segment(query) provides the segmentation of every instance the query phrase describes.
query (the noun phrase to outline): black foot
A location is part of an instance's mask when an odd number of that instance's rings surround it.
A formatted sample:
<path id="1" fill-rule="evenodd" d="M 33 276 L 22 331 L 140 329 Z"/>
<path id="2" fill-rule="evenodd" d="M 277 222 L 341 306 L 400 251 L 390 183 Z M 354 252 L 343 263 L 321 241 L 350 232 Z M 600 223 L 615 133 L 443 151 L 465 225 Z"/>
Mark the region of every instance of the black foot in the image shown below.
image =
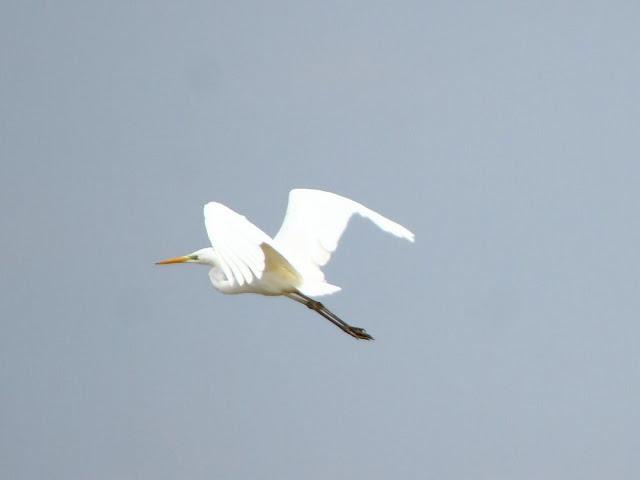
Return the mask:
<path id="1" fill-rule="evenodd" d="M 366 340 L 373 340 L 373 337 L 370 335 L 362 328 L 349 325 L 327 309 L 322 303 L 307 297 L 302 297 L 305 299 L 305 303 L 308 308 L 317 312 L 346 333 L 357 339 Z"/>
<path id="2" fill-rule="evenodd" d="M 347 333 L 358 339 L 365 340 L 375 340 L 372 336 L 367 333 L 365 329 L 358 327 L 349 327 Z"/>

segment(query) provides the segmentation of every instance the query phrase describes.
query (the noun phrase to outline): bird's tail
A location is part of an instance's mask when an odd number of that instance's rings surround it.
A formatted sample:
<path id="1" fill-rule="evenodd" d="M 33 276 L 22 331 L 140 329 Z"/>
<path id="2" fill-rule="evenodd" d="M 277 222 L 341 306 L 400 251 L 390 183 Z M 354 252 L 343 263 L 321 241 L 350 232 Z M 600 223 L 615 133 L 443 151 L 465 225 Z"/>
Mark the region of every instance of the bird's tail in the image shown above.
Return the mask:
<path id="1" fill-rule="evenodd" d="M 311 283 L 305 283 L 297 289 L 306 296 L 312 296 L 312 297 L 328 295 L 335 293 L 341 290 L 341 287 L 336 286 L 325 282 L 315 282 Z"/>

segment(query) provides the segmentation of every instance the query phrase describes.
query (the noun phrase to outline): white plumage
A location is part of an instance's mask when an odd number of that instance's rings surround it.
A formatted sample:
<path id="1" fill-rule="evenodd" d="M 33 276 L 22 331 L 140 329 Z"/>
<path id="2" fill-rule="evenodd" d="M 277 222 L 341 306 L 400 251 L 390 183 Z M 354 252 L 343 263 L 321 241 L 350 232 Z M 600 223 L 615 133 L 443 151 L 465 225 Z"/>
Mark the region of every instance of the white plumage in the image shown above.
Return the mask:
<path id="1" fill-rule="evenodd" d="M 290 192 L 288 205 L 283 224 L 274 239 L 274 244 L 278 250 L 284 254 L 303 275 L 305 282 L 303 293 L 313 296 L 325 295 L 339 291 L 339 287 L 326 283 L 321 268 L 327 264 L 337 247 L 351 217 L 356 213 L 369 219 L 384 231 L 413 242 L 414 234 L 404 227 L 352 200 L 329 192 L 307 189 L 295 189 Z"/>
<path id="2" fill-rule="evenodd" d="M 163 261 L 158 264 L 183 263 L 197 263 L 211 266 L 210 278 L 215 288 L 226 294 L 253 293 L 268 295 L 285 295 L 304 304 L 320 313 L 349 334 L 357 338 L 371 338 L 364 330 L 348 325 L 326 309 L 323 305 L 308 297 L 332 294 L 341 288 L 327 283 L 321 268 L 328 263 L 352 215 L 357 214 L 369 219 L 384 231 L 413 242 L 415 237 L 408 229 L 353 200 L 329 192 L 307 189 L 295 189 L 290 192 L 287 210 L 282 226 L 273 239 L 237 212 L 217 202 L 210 202 L 204 206 L 205 227 L 213 247 L 204 248 L 188 255 Z"/>

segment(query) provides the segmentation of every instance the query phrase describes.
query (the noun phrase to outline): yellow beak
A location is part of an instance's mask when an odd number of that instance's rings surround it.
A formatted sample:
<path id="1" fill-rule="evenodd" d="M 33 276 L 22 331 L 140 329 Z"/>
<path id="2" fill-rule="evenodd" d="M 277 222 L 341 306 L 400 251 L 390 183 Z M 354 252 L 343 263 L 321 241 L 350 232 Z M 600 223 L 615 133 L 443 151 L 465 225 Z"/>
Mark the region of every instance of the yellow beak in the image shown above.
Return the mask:
<path id="1" fill-rule="evenodd" d="M 190 257 L 186 256 L 179 256 L 181 257 L 177 257 L 164 260 L 156 262 L 156 265 L 166 265 L 171 264 L 184 263 L 190 260 Z"/>

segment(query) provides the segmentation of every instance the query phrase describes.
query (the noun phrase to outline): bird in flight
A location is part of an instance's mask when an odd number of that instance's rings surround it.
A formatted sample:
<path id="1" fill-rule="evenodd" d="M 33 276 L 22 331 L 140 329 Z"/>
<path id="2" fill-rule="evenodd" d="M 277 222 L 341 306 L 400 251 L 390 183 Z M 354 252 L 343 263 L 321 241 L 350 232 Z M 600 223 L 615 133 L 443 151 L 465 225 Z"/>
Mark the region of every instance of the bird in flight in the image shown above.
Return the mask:
<path id="1" fill-rule="evenodd" d="M 211 266 L 209 276 L 214 288 L 225 294 L 255 293 L 270 296 L 285 296 L 298 302 L 317 312 L 343 331 L 356 339 L 370 340 L 374 339 L 364 329 L 350 325 L 326 308 L 322 303 L 311 298 L 336 293 L 340 287 L 327 283 L 321 268 L 327 264 L 352 216 L 358 214 L 370 220 L 384 231 L 413 242 L 414 234 L 406 228 L 357 202 L 330 192 L 310 189 L 295 189 L 290 192 L 286 214 L 282 225 L 274 238 L 270 237 L 243 216 L 222 204 L 215 202 L 207 203 L 204 207 L 205 228 L 213 247 L 203 248 L 187 255 L 156 262 L 159 265 L 194 263 Z"/>

